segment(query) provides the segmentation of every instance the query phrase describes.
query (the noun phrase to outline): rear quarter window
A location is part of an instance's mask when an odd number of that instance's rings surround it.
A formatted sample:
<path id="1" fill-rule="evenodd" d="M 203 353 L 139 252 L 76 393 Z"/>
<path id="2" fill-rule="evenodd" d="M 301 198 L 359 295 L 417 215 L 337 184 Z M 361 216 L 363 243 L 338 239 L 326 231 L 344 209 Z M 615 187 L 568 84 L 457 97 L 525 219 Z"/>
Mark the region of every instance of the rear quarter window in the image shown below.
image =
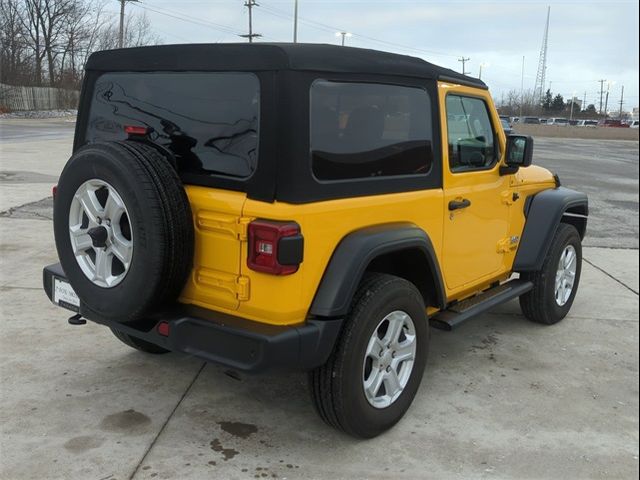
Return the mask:
<path id="1" fill-rule="evenodd" d="M 432 128 L 432 116 L 429 94 L 421 88 L 385 84 L 340 82 L 317 80 L 311 85 L 310 122 L 310 143 L 312 170 L 315 178 L 321 181 L 360 179 L 408 175 L 426 175 L 431 169 L 433 163 Z"/>
<path id="2" fill-rule="evenodd" d="M 223 175 L 238 178 L 247 178 L 257 169 L 258 156 L 260 88 L 258 79 L 254 74 L 237 72 L 153 72 L 147 73 L 126 72 L 122 73 L 106 73 L 98 77 L 94 86 L 85 141 L 89 142 L 127 139 L 124 130 L 125 125 L 145 126 L 151 128 L 150 139 L 168 149 L 175 155 L 180 172 Z"/>

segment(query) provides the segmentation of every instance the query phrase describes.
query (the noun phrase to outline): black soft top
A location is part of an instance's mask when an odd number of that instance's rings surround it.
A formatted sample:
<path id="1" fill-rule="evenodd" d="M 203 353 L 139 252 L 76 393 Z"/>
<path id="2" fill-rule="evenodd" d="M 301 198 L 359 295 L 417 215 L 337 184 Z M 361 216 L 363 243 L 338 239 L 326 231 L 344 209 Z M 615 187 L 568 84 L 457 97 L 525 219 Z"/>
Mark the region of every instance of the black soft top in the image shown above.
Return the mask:
<path id="1" fill-rule="evenodd" d="M 152 46 L 102 51 L 91 54 L 85 70 L 102 71 L 217 71 L 225 70 L 248 71 L 289 70 L 394 75 L 449 81 L 486 88 L 483 81 L 430 63 L 416 57 L 366 49 L 323 44 L 263 43 L 252 44 L 244 43 L 228 43 L 224 44 L 187 44 Z"/>

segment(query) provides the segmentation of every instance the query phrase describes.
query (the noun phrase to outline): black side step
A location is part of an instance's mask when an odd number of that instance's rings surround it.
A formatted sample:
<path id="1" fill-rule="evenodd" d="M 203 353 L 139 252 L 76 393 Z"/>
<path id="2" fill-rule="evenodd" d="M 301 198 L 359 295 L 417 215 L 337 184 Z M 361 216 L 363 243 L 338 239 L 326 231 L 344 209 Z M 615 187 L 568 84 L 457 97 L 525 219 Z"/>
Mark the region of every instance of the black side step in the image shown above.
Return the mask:
<path id="1" fill-rule="evenodd" d="M 464 322 L 475 316 L 485 312 L 501 304 L 520 296 L 533 288 L 532 282 L 518 279 L 515 279 L 485 291 L 475 296 L 450 306 L 447 310 L 437 313 L 434 317 L 430 318 L 430 325 L 435 328 L 448 331 L 452 330 Z"/>

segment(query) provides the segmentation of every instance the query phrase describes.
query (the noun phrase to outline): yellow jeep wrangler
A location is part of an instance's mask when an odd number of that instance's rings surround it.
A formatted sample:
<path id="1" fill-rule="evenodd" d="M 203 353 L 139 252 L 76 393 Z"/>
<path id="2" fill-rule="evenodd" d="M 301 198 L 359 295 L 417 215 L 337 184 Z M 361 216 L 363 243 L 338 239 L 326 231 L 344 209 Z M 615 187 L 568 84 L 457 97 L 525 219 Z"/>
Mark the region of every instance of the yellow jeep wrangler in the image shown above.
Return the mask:
<path id="1" fill-rule="evenodd" d="M 44 289 L 52 302 L 76 312 L 69 323 L 97 322 L 110 328 L 117 338 L 133 348 L 152 353 L 179 351 L 247 373 L 273 368 L 308 370 L 314 406 L 325 422 L 357 437 L 373 437 L 394 425 L 408 409 L 420 385 L 427 358 L 430 326 L 447 330 L 499 304 L 519 297 L 524 315 L 535 322 L 552 325 L 566 316 L 576 295 L 581 271 L 581 243 L 587 224 L 587 196 L 561 187 L 557 176 L 532 164 L 532 138 L 505 134 L 485 83 L 412 57 L 364 49 L 304 44 L 220 44 L 160 46 L 98 52 L 87 63 L 72 156 L 61 173 L 54 200 L 54 232 L 60 263 L 44 268 Z"/>

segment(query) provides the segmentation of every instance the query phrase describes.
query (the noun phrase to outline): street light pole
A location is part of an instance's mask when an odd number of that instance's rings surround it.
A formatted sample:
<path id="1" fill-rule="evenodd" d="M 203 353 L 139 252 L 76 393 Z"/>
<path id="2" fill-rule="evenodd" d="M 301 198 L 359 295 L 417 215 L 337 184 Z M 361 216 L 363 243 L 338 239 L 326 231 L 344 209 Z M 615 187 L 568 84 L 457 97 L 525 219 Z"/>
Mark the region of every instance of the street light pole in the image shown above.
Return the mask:
<path id="1" fill-rule="evenodd" d="M 570 117 L 570 121 L 573 120 L 573 115 L 575 99 L 576 91 L 573 91 L 571 101 Z"/>
<path id="2" fill-rule="evenodd" d="M 341 46 L 345 46 L 345 38 L 347 37 L 351 37 L 352 35 L 351 33 L 344 31 L 340 31 L 342 32 L 336 32 L 336 36 L 341 36 Z"/>
<path id="3" fill-rule="evenodd" d="M 298 21 L 298 0 L 294 0 L 294 22 L 293 39 L 293 43 L 297 43 L 297 39 Z"/>

